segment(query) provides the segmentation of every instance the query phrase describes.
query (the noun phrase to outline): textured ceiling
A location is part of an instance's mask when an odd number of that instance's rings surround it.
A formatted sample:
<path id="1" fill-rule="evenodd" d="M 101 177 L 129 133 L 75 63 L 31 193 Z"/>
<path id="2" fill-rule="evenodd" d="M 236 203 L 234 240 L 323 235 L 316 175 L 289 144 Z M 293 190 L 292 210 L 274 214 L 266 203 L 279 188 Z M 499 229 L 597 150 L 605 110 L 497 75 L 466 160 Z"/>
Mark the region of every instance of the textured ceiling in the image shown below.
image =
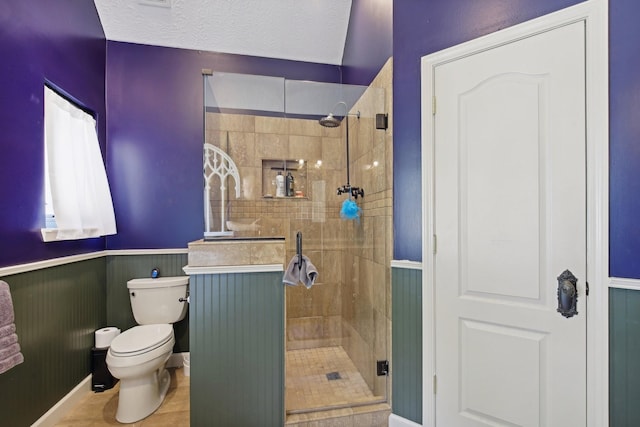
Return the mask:
<path id="1" fill-rule="evenodd" d="M 313 62 L 341 66 L 352 0 L 94 0 L 107 40 L 209 51 Z"/>

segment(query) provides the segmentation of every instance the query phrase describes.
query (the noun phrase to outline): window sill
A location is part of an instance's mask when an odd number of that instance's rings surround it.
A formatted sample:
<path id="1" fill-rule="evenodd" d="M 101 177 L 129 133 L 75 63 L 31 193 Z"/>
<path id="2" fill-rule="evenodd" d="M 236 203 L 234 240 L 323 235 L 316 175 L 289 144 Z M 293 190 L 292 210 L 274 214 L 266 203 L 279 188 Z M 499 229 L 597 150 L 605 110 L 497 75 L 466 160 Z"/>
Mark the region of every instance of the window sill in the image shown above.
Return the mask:
<path id="1" fill-rule="evenodd" d="M 66 230 L 58 228 L 41 228 L 42 241 L 44 242 L 72 240 L 100 237 L 101 236 L 100 232 L 98 228 L 88 228 L 80 230 L 71 230 L 73 229 Z"/>

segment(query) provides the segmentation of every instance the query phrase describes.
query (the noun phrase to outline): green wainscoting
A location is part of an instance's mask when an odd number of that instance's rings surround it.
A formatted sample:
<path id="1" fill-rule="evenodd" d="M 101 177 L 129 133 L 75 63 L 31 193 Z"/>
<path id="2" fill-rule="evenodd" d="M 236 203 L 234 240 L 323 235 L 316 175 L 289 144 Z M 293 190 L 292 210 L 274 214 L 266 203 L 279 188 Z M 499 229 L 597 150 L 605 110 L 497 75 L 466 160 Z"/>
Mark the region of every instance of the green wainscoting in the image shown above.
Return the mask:
<path id="1" fill-rule="evenodd" d="M 265 272 L 261 273 L 242 273 L 194 275 L 190 277 L 190 288 L 191 302 L 190 308 L 191 406 L 191 425 L 195 427 L 282 427 L 284 423 L 284 290 L 282 283 L 282 272 Z"/>
<path id="2" fill-rule="evenodd" d="M 392 382 L 392 413 L 417 423 L 422 424 L 422 270 L 392 267 L 392 364 L 391 368 Z"/>
<path id="3" fill-rule="evenodd" d="M 107 293 L 106 300 L 107 324 L 102 326 L 116 326 L 124 331 L 136 325 L 131 308 L 127 284 L 128 279 L 150 277 L 152 268 L 159 268 L 161 276 L 185 276 L 185 272 L 181 269 L 187 264 L 187 253 L 179 254 L 152 254 L 130 255 L 108 255 L 106 261 Z M 174 330 L 176 342 L 174 348 L 174 353 L 189 352 L 189 326 L 188 313 L 184 320 L 174 324 Z"/>
<path id="4" fill-rule="evenodd" d="M 1 277 L 10 286 L 14 308 L 16 329 L 25 362 L 0 375 L 0 403 L 1 425 L 15 427 L 29 426 L 44 414 L 78 384 L 90 374 L 90 350 L 94 343 L 94 331 L 106 324 L 105 298 L 106 292 L 105 258 L 99 258 Z"/>
<path id="5" fill-rule="evenodd" d="M 610 427 L 625 427 L 640 426 L 640 291 L 610 288 L 609 293 L 609 367 L 609 388 L 609 411 Z"/>

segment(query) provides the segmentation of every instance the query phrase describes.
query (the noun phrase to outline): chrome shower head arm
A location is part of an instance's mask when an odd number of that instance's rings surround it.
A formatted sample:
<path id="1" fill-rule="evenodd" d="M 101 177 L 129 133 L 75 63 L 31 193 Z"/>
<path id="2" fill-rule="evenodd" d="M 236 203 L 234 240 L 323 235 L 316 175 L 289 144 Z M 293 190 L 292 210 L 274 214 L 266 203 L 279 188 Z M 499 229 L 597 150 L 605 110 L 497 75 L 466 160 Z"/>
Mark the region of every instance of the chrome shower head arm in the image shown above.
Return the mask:
<path id="1" fill-rule="evenodd" d="M 360 116 L 360 112 L 359 110 L 354 113 L 350 113 L 348 105 L 343 101 L 339 101 L 331 108 L 329 116 L 334 116 L 332 115 L 336 112 L 336 108 L 341 105 L 344 106 L 345 113 L 344 116 L 356 116 L 359 120 Z"/>

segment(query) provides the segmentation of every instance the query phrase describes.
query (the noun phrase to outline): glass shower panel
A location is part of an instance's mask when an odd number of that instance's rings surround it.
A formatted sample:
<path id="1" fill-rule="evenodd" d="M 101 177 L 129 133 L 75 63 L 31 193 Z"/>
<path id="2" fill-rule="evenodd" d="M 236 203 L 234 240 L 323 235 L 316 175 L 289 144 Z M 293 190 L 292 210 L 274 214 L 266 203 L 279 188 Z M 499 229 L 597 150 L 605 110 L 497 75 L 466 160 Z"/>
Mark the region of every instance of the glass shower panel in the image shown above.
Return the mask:
<path id="1" fill-rule="evenodd" d="M 332 111 L 338 102 L 344 102 L 348 106 L 354 105 L 361 97 L 367 88 L 366 86 L 329 83 L 293 80 L 285 80 L 285 113 L 290 117 L 295 115 L 323 117 L 332 112 L 339 116 L 343 116 L 345 112 L 344 108 L 337 111 Z"/>
<path id="2" fill-rule="evenodd" d="M 249 111 L 284 112 L 284 89 L 285 79 L 281 77 L 276 77 L 220 72 L 216 72 L 209 76 L 205 76 L 205 108 L 223 110 Z"/>
<path id="3" fill-rule="evenodd" d="M 390 293 L 391 179 L 386 167 L 390 164 L 390 133 L 377 129 L 375 115 L 385 113 L 385 89 L 272 78 L 240 76 L 216 72 L 205 80 L 205 143 L 220 147 L 238 167 L 241 190 L 239 198 L 232 191 L 219 197 L 227 204 L 223 214 L 232 237 L 265 236 L 285 236 L 286 249 L 282 264 L 286 267 L 296 254 L 296 233 L 302 232 L 304 254 L 318 269 L 319 275 L 313 287 L 287 286 L 285 290 L 286 317 L 285 326 L 286 355 L 285 368 L 286 411 L 289 415 L 386 402 L 388 394 L 387 375 L 378 375 L 378 362 L 388 360 L 390 318 L 387 297 Z M 347 165 L 345 120 L 336 128 L 321 127 L 317 120 L 331 112 L 340 117 L 346 115 L 345 107 L 336 105 L 342 102 L 348 107 L 351 183 L 365 190 L 365 197 L 354 200 L 362 211 L 359 219 L 347 220 L 340 218 L 340 208 L 349 195 L 336 193 L 337 188 L 344 184 Z M 294 168 L 304 170 L 304 181 L 298 176 L 295 181 L 302 197 L 275 197 L 276 175 Z M 221 89 L 213 84 L 216 80 L 230 85 Z M 264 94 L 255 100 L 247 92 Z M 234 188 L 231 178 L 226 189 Z M 275 95 L 280 84 L 281 98 Z M 266 82 L 270 90 L 258 86 Z"/>

